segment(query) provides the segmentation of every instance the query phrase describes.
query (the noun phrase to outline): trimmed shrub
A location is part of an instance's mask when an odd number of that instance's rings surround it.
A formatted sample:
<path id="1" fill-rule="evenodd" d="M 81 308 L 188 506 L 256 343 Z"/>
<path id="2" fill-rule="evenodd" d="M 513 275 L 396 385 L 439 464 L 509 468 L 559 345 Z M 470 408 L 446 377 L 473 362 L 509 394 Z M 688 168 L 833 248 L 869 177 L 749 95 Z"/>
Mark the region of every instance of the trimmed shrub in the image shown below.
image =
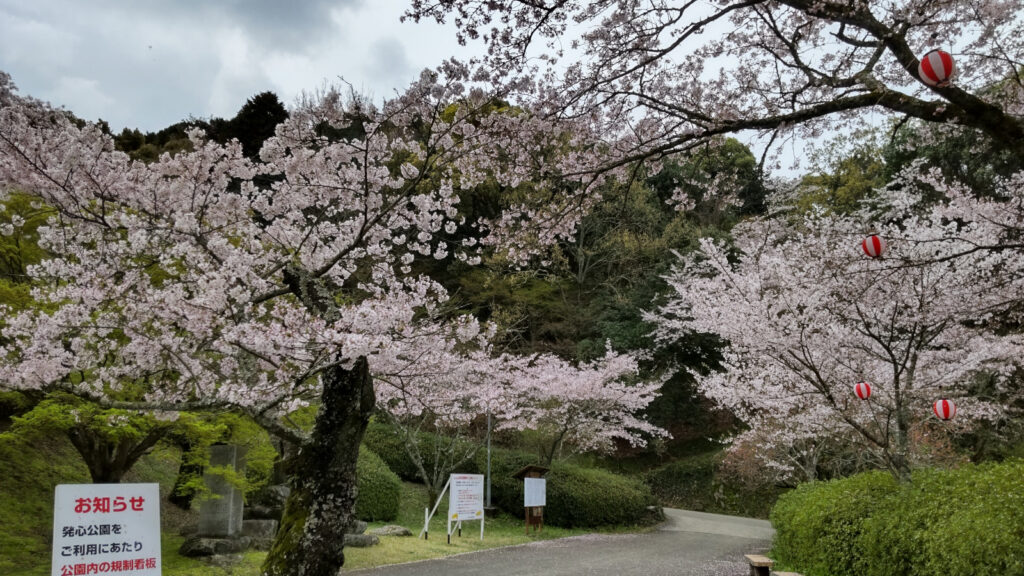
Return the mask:
<path id="1" fill-rule="evenodd" d="M 590 527 L 641 523 L 646 518 L 646 507 L 656 503 L 648 487 L 636 480 L 597 468 L 586 468 L 563 462 L 555 462 L 547 476 L 546 491 L 545 524 L 564 527 Z M 528 453 L 499 449 L 492 451 L 492 502 L 503 511 L 514 516 L 523 516 L 523 482 L 511 476 L 526 465 L 538 464 L 536 456 Z M 486 453 L 477 458 L 477 465 L 482 470 L 486 469 Z"/>
<path id="2" fill-rule="evenodd" d="M 639 524 L 645 519 L 646 507 L 656 503 L 648 487 L 638 480 L 596 468 L 584 468 L 556 461 L 547 475 L 547 506 L 545 510 L 545 522 L 556 526 L 569 527 L 591 527 L 609 525 Z"/>
<path id="3" fill-rule="evenodd" d="M 862 573 L 866 576 L 918 576 L 937 574 L 969 574 L 973 576 L 1024 576 L 1024 460 L 1012 460 L 1004 463 L 990 463 L 947 471 L 923 470 L 914 473 L 911 485 L 904 487 L 898 498 L 890 502 L 885 514 L 877 515 L 867 521 L 861 543 L 870 562 L 866 563 Z"/>
<path id="4" fill-rule="evenodd" d="M 780 498 L 771 516 L 776 532 L 773 554 L 776 560 L 809 576 L 920 576 L 940 574 L 991 576 L 1024 576 L 1024 460 L 965 466 L 956 470 L 921 470 L 913 473 L 911 483 L 900 486 L 885 472 L 870 472 L 831 482 L 807 484 Z"/>
<path id="5" fill-rule="evenodd" d="M 772 557 L 782 564 L 796 567 L 807 576 L 851 576 L 864 574 L 858 570 L 864 564 L 863 551 L 858 544 L 866 520 L 876 513 L 883 512 L 899 488 L 894 478 L 886 472 L 873 471 L 843 479 L 824 482 L 807 483 L 780 497 L 771 514 L 771 521 L 776 531 Z"/>
<path id="6" fill-rule="evenodd" d="M 387 521 L 394 520 L 398 515 L 402 486 L 398 476 L 388 468 L 387 464 L 376 454 L 365 446 L 361 446 L 357 462 L 357 482 L 358 492 L 355 507 L 355 514 L 360 520 L 369 521 Z"/>

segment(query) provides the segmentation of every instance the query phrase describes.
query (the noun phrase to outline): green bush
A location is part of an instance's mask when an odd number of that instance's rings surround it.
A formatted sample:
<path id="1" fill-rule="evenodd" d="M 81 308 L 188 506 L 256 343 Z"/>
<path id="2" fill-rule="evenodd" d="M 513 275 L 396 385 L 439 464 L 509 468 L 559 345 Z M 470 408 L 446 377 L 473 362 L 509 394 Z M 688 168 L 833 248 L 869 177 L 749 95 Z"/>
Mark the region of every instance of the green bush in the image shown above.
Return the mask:
<path id="1" fill-rule="evenodd" d="M 858 544 L 865 520 L 886 507 L 899 486 L 892 476 L 886 472 L 874 471 L 839 480 L 805 484 L 780 497 L 771 514 L 771 520 L 776 532 L 772 556 L 781 563 L 795 567 L 808 576 L 848 576 L 859 575 L 858 568 L 861 564 L 863 551 Z"/>
<path id="2" fill-rule="evenodd" d="M 407 453 L 404 443 L 398 434 L 389 426 L 373 418 L 368 425 L 364 434 L 363 444 L 379 456 L 394 473 L 400 478 L 407 481 L 422 482 L 415 466 Z"/>
<path id="3" fill-rule="evenodd" d="M 398 515 L 402 486 L 398 476 L 388 468 L 387 464 L 376 454 L 365 446 L 360 449 L 357 462 L 357 479 L 358 493 L 355 508 L 357 518 L 367 521 L 387 521 L 394 520 Z"/>
<path id="4" fill-rule="evenodd" d="M 656 503 L 648 487 L 638 480 L 615 474 L 605 470 L 583 468 L 565 463 L 556 462 L 547 476 L 547 506 L 545 510 L 545 522 L 561 527 L 590 527 L 608 525 L 636 524 L 644 521 L 647 507 Z"/>
<path id="5" fill-rule="evenodd" d="M 993 576 L 1024 576 L 1024 460 L 1011 460 L 1001 464 L 993 463 L 947 471 L 923 470 L 913 473 L 911 483 L 900 486 L 885 472 L 869 472 L 834 482 L 807 484 L 782 497 L 771 514 L 776 533 L 773 554 L 777 561 L 811 576 L 920 576 L 938 574 Z"/>
<path id="6" fill-rule="evenodd" d="M 886 514 L 878 515 L 867 522 L 862 544 L 871 561 L 862 573 L 868 576 L 915 576 L 940 573 L 979 576 L 1024 576 L 1024 460 L 1011 460 L 1001 464 L 991 463 L 948 471 L 924 470 L 914 473 L 911 485 L 904 488 L 896 499 L 890 503 Z"/>
<path id="7" fill-rule="evenodd" d="M 533 454 L 517 451 L 497 448 L 493 448 L 491 452 L 491 470 L 492 504 L 504 512 L 514 516 L 523 516 L 524 512 L 523 499 L 523 482 L 514 478 L 513 475 L 527 465 L 539 464 L 538 457 Z M 481 473 L 486 473 L 486 450 L 482 450 L 477 456 L 476 464 Z"/>
<path id="8" fill-rule="evenodd" d="M 589 527 L 640 523 L 646 518 L 646 507 L 656 503 L 649 489 L 639 481 L 604 470 L 593 468 L 586 468 L 563 462 L 555 462 L 546 476 L 546 502 L 544 520 L 546 524 L 563 527 Z M 500 509 L 514 516 L 523 516 L 523 481 L 512 478 L 513 474 L 527 465 L 538 463 L 536 456 L 528 453 L 500 449 L 492 451 L 492 502 Z M 484 470 L 486 454 L 477 458 L 477 466 Z"/>

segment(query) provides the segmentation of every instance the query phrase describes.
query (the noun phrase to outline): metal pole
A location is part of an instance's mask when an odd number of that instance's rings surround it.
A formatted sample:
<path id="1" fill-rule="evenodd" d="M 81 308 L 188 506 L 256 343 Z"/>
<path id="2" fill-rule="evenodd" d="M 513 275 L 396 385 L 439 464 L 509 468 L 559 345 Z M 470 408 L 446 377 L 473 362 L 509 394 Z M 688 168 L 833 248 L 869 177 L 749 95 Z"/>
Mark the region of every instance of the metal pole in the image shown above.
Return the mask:
<path id="1" fill-rule="evenodd" d="M 487 418 L 487 451 L 486 474 L 486 507 L 491 508 L 491 414 L 488 405 Z"/>

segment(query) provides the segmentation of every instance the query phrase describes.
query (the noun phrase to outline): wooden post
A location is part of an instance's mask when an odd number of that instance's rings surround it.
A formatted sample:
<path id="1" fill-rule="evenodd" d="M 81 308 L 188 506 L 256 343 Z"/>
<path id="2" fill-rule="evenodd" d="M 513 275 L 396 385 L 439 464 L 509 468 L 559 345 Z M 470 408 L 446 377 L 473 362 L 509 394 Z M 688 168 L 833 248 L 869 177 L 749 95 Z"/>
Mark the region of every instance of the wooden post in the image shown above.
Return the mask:
<path id="1" fill-rule="evenodd" d="M 749 554 L 745 556 L 750 566 L 750 576 L 770 576 L 771 569 L 773 565 L 773 561 L 769 558 L 763 555 Z"/>

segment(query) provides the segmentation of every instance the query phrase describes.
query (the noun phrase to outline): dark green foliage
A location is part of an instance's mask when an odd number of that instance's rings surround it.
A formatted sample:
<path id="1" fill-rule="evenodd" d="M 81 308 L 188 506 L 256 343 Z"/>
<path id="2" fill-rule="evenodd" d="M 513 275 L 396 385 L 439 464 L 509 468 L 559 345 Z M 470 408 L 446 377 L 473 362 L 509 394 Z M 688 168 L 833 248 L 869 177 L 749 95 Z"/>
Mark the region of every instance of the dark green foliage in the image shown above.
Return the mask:
<path id="1" fill-rule="evenodd" d="M 402 480 L 413 482 L 423 482 L 416 465 L 410 456 L 402 436 L 392 427 L 374 418 L 367 427 L 363 439 L 364 444 L 380 457 L 388 467 Z M 433 475 L 436 451 L 449 443 L 451 440 L 429 432 L 417 432 L 417 442 L 428 473 Z M 477 473 L 481 471 L 473 460 L 460 464 L 457 471 L 461 473 Z M 470 441 L 464 441 L 467 450 Z"/>
<path id="2" fill-rule="evenodd" d="M 864 522 L 877 512 L 882 512 L 899 488 L 892 475 L 881 471 L 872 471 L 844 479 L 825 482 L 807 483 L 781 497 L 771 513 L 771 519 L 776 531 L 772 557 L 783 564 L 795 566 L 807 576 L 820 575 L 840 576 L 862 574 L 857 569 L 865 564 L 864 551 L 857 541 L 864 530 Z"/>
<path id="3" fill-rule="evenodd" d="M 946 178 L 966 184 L 977 195 L 983 197 L 994 196 L 1001 180 L 1022 169 L 1022 158 L 1006 147 L 971 129 L 930 123 L 910 122 L 897 131 L 884 151 L 886 178 L 891 178 L 914 162 L 923 160 L 926 167 L 938 168 Z"/>
<path id="4" fill-rule="evenodd" d="M 874 191 L 884 186 L 888 180 L 882 147 L 877 143 L 877 133 L 871 129 L 849 135 L 839 135 L 822 147 L 814 149 L 811 153 L 812 168 L 809 174 L 804 175 L 799 183 L 796 207 L 800 212 L 805 212 L 816 206 L 830 212 L 845 214 L 853 212 L 874 195 Z"/>
<path id="5" fill-rule="evenodd" d="M 555 461 L 547 475 L 547 505 L 544 512 L 544 523 L 565 528 L 636 524 L 643 521 L 647 507 L 656 503 L 648 488 L 639 481 L 604 470 L 593 468 L 584 468 L 570 463 Z M 507 450 L 492 450 L 492 503 L 510 515 L 520 516 L 524 514 L 523 499 L 523 482 L 512 477 L 515 472 L 530 464 L 538 464 L 537 456 L 531 454 Z M 478 467 L 485 468 L 485 454 L 478 457 Z"/>
<path id="6" fill-rule="evenodd" d="M 364 432 L 363 441 L 364 445 L 377 455 L 387 466 L 390 470 L 403 480 L 413 482 L 422 482 L 416 467 L 409 455 L 401 438 L 391 427 L 373 418 Z M 430 442 L 433 438 L 425 437 L 420 441 L 425 443 Z"/>
<path id="7" fill-rule="evenodd" d="M 736 215 L 722 211 L 722 198 L 705 194 L 710 184 L 720 177 L 727 177 L 733 184 L 732 189 L 741 203 L 739 214 L 758 214 L 764 211 L 764 201 L 767 191 L 761 178 L 757 161 L 747 146 L 733 138 L 722 138 L 707 142 L 706 146 L 692 150 L 683 162 L 669 161 L 661 172 L 649 179 L 650 186 L 656 190 L 663 201 L 668 201 L 677 187 L 685 191 L 697 204 L 689 216 L 703 221 L 723 223 Z"/>
<path id="8" fill-rule="evenodd" d="M 527 465 L 541 465 L 540 458 L 535 454 L 518 451 L 496 448 L 492 448 L 491 455 L 491 470 L 492 504 L 503 511 L 515 516 L 523 515 L 523 483 L 512 476 Z M 482 450 L 477 456 L 477 465 L 481 472 L 486 472 L 486 451 Z"/>
<path id="9" fill-rule="evenodd" d="M 244 156 L 256 159 L 264 141 L 274 135 L 276 126 L 288 118 L 288 113 L 274 92 L 265 91 L 248 99 L 233 119 L 229 120 L 229 137 L 237 138 L 242 145 Z"/>
<path id="10" fill-rule="evenodd" d="M 767 518 L 774 504 L 785 489 L 773 486 L 750 486 L 719 476 L 718 469 L 723 454 L 721 449 L 682 458 L 648 472 L 644 476 L 644 480 L 658 500 L 666 506 L 691 510 L 761 518 Z"/>
<path id="11" fill-rule="evenodd" d="M 5 434 L 0 436 L 0 574 L 11 575 L 28 573 L 44 566 L 49 566 L 50 550 L 49 542 L 52 536 L 53 501 L 54 487 L 59 484 L 89 482 L 89 472 L 68 441 L 62 436 L 56 435 L 40 439 L 30 440 L 21 435 Z M 40 570 L 32 573 L 50 573 Z"/>
<path id="12" fill-rule="evenodd" d="M 387 521 L 394 520 L 398 514 L 402 487 L 401 482 L 396 474 L 390 470 L 383 460 L 364 445 L 360 450 L 357 463 L 357 479 L 358 493 L 355 508 L 356 518 L 367 521 Z"/>
<path id="13" fill-rule="evenodd" d="M 10 424 L 10 418 L 14 416 L 18 416 L 30 411 L 37 401 L 33 401 L 30 397 L 20 392 L 14 391 L 4 391 L 0 393 L 0 432 L 4 431 Z"/>
<path id="14" fill-rule="evenodd" d="M 647 507 L 656 503 L 649 489 L 639 481 L 599 469 L 589 469 L 562 462 L 555 462 L 547 476 L 547 499 L 548 505 L 545 509 L 545 522 L 560 527 L 588 527 L 637 524 L 643 520 Z"/>
<path id="15" fill-rule="evenodd" d="M 16 310 L 25 308 L 31 300 L 26 290 L 22 293 L 16 290 L 16 286 L 28 282 L 27 267 L 38 263 L 47 257 L 47 252 L 38 246 L 39 235 L 38 230 L 54 212 L 33 196 L 20 193 L 10 193 L 0 206 L 0 265 L 0 281 L 4 282 L 0 290 L 11 291 L 11 294 L 0 297 L 0 304 L 11 306 Z M 11 227 L 4 231 L 7 226 Z"/>
<path id="16" fill-rule="evenodd" d="M 872 560 L 861 573 L 865 576 L 921 576 L 933 574 L 969 574 L 973 576 L 1024 576 L 1024 460 L 1011 460 L 1000 464 L 991 463 L 948 471 L 924 470 L 914 473 L 912 485 L 904 487 L 899 496 L 888 503 L 883 514 L 877 514 L 865 523 L 865 534 L 861 541 L 866 556 Z"/>
<path id="17" fill-rule="evenodd" d="M 274 92 L 265 91 L 248 99 L 233 119 L 227 120 L 220 118 L 200 119 L 194 118 L 174 124 L 157 132 L 142 133 L 136 129 L 125 128 L 114 139 L 116 149 L 127 153 L 131 158 L 145 162 L 153 162 L 163 153 L 173 154 L 193 149 L 186 131 L 195 128 L 202 129 L 209 139 L 223 144 L 235 138 L 241 143 L 244 156 L 255 160 L 264 141 L 274 135 L 275 127 L 289 117 L 287 111 Z"/>
<path id="18" fill-rule="evenodd" d="M 910 483 L 900 486 L 885 472 L 869 472 L 841 480 L 804 485 L 781 498 L 771 514 L 777 532 L 772 557 L 810 576 L 921 576 L 937 574 L 996 576 L 1024 576 L 1024 460 L 1012 460 L 948 470 L 916 470 Z"/>

